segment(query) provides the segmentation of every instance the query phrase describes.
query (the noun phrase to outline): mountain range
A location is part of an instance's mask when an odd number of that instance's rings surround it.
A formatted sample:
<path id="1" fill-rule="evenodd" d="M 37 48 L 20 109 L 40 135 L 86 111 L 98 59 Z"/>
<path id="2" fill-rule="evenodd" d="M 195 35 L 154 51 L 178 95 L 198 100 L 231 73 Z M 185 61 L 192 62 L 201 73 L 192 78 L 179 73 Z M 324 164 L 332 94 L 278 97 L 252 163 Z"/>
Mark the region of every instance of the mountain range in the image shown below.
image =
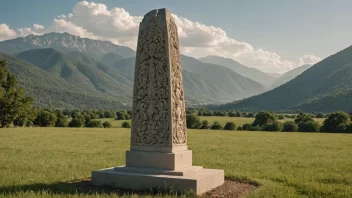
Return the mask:
<path id="1" fill-rule="evenodd" d="M 53 32 L 42 35 L 29 35 L 25 37 L 20 37 L 13 39 L 0 42 L 0 52 L 8 54 L 12 54 L 34 49 L 47 48 L 53 48 L 57 50 L 62 52 L 73 51 L 78 51 L 93 54 L 98 54 L 115 53 L 125 58 L 135 56 L 135 51 L 130 48 L 123 46 L 116 45 L 108 41 L 92 40 L 93 39 L 84 38 L 66 33 L 55 33 Z"/>
<path id="2" fill-rule="evenodd" d="M 65 108 L 111 108 L 120 107 L 131 108 L 135 53 L 132 49 L 107 42 L 82 38 L 65 33 L 49 33 L 40 36 L 34 35 L 0 42 L 1 57 L 9 60 L 10 71 L 14 72 L 19 77 L 20 85 L 28 89 L 29 94 L 34 96 L 36 105 L 42 107 Z M 181 55 L 181 60 L 183 68 L 183 76 L 186 101 L 188 105 L 203 104 L 217 104 L 245 98 L 264 92 L 267 88 L 252 79 L 243 76 L 228 68 L 220 65 L 202 62 L 197 59 Z M 84 101 L 78 106 L 80 98 L 78 97 L 63 101 L 63 95 L 73 92 L 85 98 L 96 97 L 93 101 L 104 100 L 95 105 Z M 42 78 L 38 78 L 33 73 L 41 73 Z M 44 77 L 50 78 L 44 85 Z M 37 87 L 44 86 L 38 90 L 32 87 Z M 26 67 L 26 70 L 14 68 Z M 117 105 L 111 105 L 114 101 Z M 33 86 L 26 82 L 31 82 Z"/>
<path id="3" fill-rule="evenodd" d="M 330 56 L 318 63 L 314 65 L 290 81 L 270 91 L 264 93 L 260 95 L 251 97 L 246 99 L 220 106 L 219 109 L 239 109 L 248 111 L 271 110 L 275 111 L 282 110 L 297 110 L 299 109 L 308 112 L 330 112 L 340 110 L 351 112 L 352 108 L 352 46 L 351 46 L 335 54 Z"/>
<path id="4" fill-rule="evenodd" d="M 19 85 L 25 88 L 28 94 L 34 97 L 36 106 L 40 107 L 73 109 L 78 108 L 124 109 L 131 108 L 135 60 L 135 52 L 131 48 L 116 45 L 110 42 L 83 38 L 65 33 L 50 33 L 39 36 L 33 35 L 0 42 L 0 59 L 6 59 L 10 70 L 18 77 Z M 328 112 L 336 110 L 352 111 L 352 103 L 350 99 L 352 95 L 352 46 L 333 55 L 314 65 L 304 65 L 281 75 L 273 73 L 265 73 L 259 70 L 248 67 L 234 60 L 215 56 L 209 56 L 198 59 L 181 55 L 181 61 L 186 104 L 190 106 L 202 104 L 224 104 L 215 108 L 222 109 L 238 109 L 248 111 L 273 110 L 300 110 L 315 112 Z"/>
<path id="5" fill-rule="evenodd" d="M 279 78 L 278 74 L 271 74 L 265 73 L 257 69 L 248 67 L 232 59 L 216 56 L 208 56 L 198 59 L 204 62 L 215 64 L 224 66 L 243 76 L 251 79 L 263 85 L 268 88 L 275 82 L 276 78 Z"/>

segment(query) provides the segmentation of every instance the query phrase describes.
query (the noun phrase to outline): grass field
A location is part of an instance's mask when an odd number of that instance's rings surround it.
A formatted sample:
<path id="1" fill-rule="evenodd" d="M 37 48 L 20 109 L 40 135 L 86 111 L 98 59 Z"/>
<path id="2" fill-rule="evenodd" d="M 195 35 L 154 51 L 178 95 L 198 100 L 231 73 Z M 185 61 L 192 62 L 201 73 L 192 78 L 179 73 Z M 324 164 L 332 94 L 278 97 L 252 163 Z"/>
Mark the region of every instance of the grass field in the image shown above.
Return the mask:
<path id="1" fill-rule="evenodd" d="M 261 186 L 251 193 L 248 197 L 352 197 L 352 135 L 346 134 L 258 132 L 238 132 L 203 130 L 188 130 L 189 138 L 189 146 L 193 153 L 193 164 L 211 168 L 225 169 L 226 178 L 239 181 L 255 181 Z M 125 152 L 129 147 L 130 133 L 129 129 L 93 129 L 81 128 L 77 129 L 69 128 L 11 128 L 0 130 L 0 197 L 118 197 L 113 194 L 87 194 L 78 192 L 74 195 L 75 190 L 68 182 L 89 177 L 92 170 L 125 164 Z"/>
<path id="2" fill-rule="evenodd" d="M 235 126 L 243 126 L 243 124 L 249 124 L 253 123 L 254 119 L 255 118 L 237 117 L 233 117 L 223 116 L 225 117 L 217 116 L 199 116 L 199 117 L 201 121 L 206 120 L 208 120 L 210 124 L 213 124 L 214 121 L 217 121 L 224 126 L 226 123 L 227 122 L 233 122 L 237 125 Z M 122 123 L 125 121 L 131 122 L 131 120 L 116 120 L 113 118 L 106 118 L 104 119 L 98 119 L 102 121 L 102 122 L 109 121 L 112 125 L 112 127 L 115 127 L 120 128 Z M 321 124 L 323 123 L 324 119 L 320 118 L 314 118 L 314 120 L 315 120 Z M 284 120 L 280 120 L 278 121 L 284 122 L 290 120 L 294 121 L 293 120 L 295 119 L 291 119 L 285 118 Z"/>

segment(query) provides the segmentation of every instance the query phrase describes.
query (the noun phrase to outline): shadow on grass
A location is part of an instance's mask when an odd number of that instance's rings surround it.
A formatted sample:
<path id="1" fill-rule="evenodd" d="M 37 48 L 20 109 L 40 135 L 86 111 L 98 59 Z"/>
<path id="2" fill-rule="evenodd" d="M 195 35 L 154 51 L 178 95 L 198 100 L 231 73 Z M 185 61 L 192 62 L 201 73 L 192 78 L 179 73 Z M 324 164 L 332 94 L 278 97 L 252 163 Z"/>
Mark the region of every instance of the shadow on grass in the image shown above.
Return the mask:
<path id="1" fill-rule="evenodd" d="M 152 189 L 140 191 L 135 191 L 123 189 L 112 188 L 107 186 L 99 187 L 93 186 L 90 178 L 86 179 L 68 182 L 60 182 L 49 184 L 40 183 L 25 185 L 10 186 L 4 187 L 0 187 L 0 195 L 6 195 L 20 193 L 30 192 L 39 193 L 46 192 L 52 194 L 58 194 L 75 195 L 79 194 L 94 195 L 101 194 L 110 195 L 112 194 L 121 196 L 138 195 L 146 195 L 159 196 L 163 197 L 166 195 L 176 197 L 180 196 L 187 197 L 198 197 L 194 192 L 190 191 L 183 194 L 175 192 L 171 189 L 154 188 Z"/>

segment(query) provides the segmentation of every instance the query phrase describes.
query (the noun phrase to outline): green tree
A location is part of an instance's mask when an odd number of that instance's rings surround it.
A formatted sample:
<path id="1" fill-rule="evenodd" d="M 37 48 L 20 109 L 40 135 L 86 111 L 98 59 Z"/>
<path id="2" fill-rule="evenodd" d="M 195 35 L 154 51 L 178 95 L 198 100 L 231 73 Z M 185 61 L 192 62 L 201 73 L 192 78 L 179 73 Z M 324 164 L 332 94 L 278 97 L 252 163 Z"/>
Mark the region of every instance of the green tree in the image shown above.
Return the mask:
<path id="1" fill-rule="evenodd" d="M 37 115 L 36 119 L 35 119 L 33 124 L 36 126 L 46 127 L 50 126 L 54 126 L 57 119 L 56 114 L 47 110 L 41 110 Z"/>
<path id="2" fill-rule="evenodd" d="M 326 132 L 346 132 L 344 131 L 348 128 L 346 127 L 351 124 L 351 121 L 349 115 L 346 113 L 341 111 L 337 111 L 330 114 L 324 121 L 321 131 Z"/>
<path id="3" fill-rule="evenodd" d="M 109 121 L 106 121 L 102 124 L 104 128 L 111 128 L 112 125 L 111 124 Z"/>
<path id="4" fill-rule="evenodd" d="M 27 116 L 23 115 L 18 115 L 20 116 L 17 116 L 13 122 L 13 125 L 16 126 L 23 127 L 25 124 L 27 120 Z"/>
<path id="5" fill-rule="evenodd" d="M 236 126 L 234 122 L 227 122 L 224 127 L 224 130 L 232 130 L 230 131 L 236 130 Z"/>
<path id="6" fill-rule="evenodd" d="M 219 130 L 223 129 L 223 127 L 218 121 L 214 121 L 213 126 L 212 124 L 211 129 L 215 130 Z"/>
<path id="7" fill-rule="evenodd" d="M 322 113 L 318 113 L 316 116 L 316 118 L 324 118 L 324 114 Z"/>
<path id="8" fill-rule="evenodd" d="M 25 116 L 27 112 L 31 110 L 32 106 L 32 98 L 25 96 L 25 89 L 17 87 L 17 80 L 15 76 L 8 71 L 7 64 L 6 60 L 0 60 L 0 127 L 2 128 L 8 126 L 20 115 Z"/>
<path id="9" fill-rule="evenodd" d="M 193 114 L 189 114 L 187 115 L 186 116 L 186 122 L 187 128 L 192 129 L 199 129 L 201 127 L 201 123 L 200 119 L 197 115 Z"/>
<path id="10" fill-rule="evenodd" d="M 125 121 L 125 122 L 122 123 L 121 127 L 124 128 L 131 128 L 131 126 L 130 122 Z"/>
<path id="11" fill-rule="evenodd" d="M 287 121 L 283 124 L 283 128 L 282 131 L 285 132 L 296 132 L 298 130 L 298 126 L 295 122 L 291 121 Z"/>
<path id="12" fill-rule="evenodd" d="M 259 112 L 256 116 L 254 122 L 253 121 L 253 126 L 262 126 L 266 124 L 271 123 L 277 120 L 276 119 L 276 118 L 272 112 Z"/>
<path id="13" fill-rule="evenodd" d="M 60 111 L 56 111 L 56 115 L 57 119 L 55 123 L 55 127 L 67 127 L 68 125 L 68 119 L 64 113 Z"/>
<path id="14" fill-rule="evenodd" d="M 312 119 L 311 115 L 307 114 L 301 112 L 301 113 L 298 114 L 295 120 L 295 123 L 299 124 L 300 123 L 310 122 L 314 120 Z"/>
<path id="15" fill-rule="evenodd" d="M 208 120 L 203 120 L 201 124 L 201 129 L 209 129 L 210 128 L 210 124 Z"/>
<path id="16" fill-rule="evenodd" d="M 76 114 L 75 117 L 74 116 L 69 124 L 69 127 L 80 127 L 84 126 L 85 122 L 85 118 L 82 114 L 78 113 L 80 114 Z"/>
<path id="17" fill-rule="evenodd" d="M 281 115 L 278 115 L 278 119 L 281 120 L 283 120 L 285 118 L 283 114 L 279 114 Z"/>
<path id="18" fill-rule="evenodd" d="M 298 131 L 301 132 L 319 132 L 320 127 L 319 123 L 313 120 L 313 121 L 304 122 L 300 122 L 298 125 Z"/>
<path id="19" fill-rule="evenodd" d="M 277 121 L 273 121 L 273 122 L 265 124 L 266 125 L 263 125 L 262 129 L 265 131 L 281 131 L 283 127 L 283 124 L 281 122 Z"/>
<path id="20" fill-rule="evenodd" d="M 252 118 L 255 117 L 255 114 L 251 112 L 249 113 L 248 113 L 246 117 Z"/>
<path id="21" fill-rule="evenodd" d="M 99 120 L 90 120 L 86 125 L 86 127 L 93 128 L 102 128 L 103 127 L 101 121 Z"/>

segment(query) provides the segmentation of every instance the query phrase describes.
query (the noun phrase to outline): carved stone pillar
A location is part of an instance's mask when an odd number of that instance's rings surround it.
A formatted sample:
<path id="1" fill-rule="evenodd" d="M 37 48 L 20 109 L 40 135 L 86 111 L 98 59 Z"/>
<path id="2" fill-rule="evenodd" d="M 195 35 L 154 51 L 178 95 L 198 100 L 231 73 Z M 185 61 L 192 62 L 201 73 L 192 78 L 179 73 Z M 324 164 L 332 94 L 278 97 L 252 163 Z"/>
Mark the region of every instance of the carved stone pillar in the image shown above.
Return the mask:
<path id="1" fill-rule="evenodd" d="M 192 188 L 198 195 L 220 185 L 224 182 L 224 170 L 204 169 L 200 166 L 192 166 L 192 151 L 188 150 L 187 143 L 184 94 L 182 80 L 182 70 L 180 62 L 179 42 L 176 23 L 167 9 L 151 10 L 145 15 L 140 25 L 136 56 L 133 101 L 133 107 L 131 137 L 131 150 L 126 152 L 126 166 L 115 167 L 91 172 L 93 185 L 109 185 L 117 187 L 137 190 L 158 187 L 172 188 L 181 192 Z"/>

